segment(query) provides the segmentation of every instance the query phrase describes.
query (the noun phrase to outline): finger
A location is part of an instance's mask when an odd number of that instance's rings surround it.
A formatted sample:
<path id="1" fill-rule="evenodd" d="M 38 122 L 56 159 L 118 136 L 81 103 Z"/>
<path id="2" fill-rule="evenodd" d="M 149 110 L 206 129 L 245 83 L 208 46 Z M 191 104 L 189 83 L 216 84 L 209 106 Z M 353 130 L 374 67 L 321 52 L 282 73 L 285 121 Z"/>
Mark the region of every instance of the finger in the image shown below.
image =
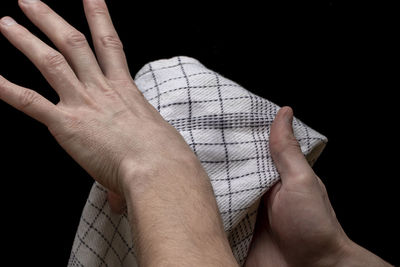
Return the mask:
<path id="1" fill-rule="evenodd" d="M 104 0 L 84 0 L 84 8 L 91 32 L 96 53 L 100 66 L 107 78 L 111 79 L 120 80 L 129 79 L 130 77 L 129 70 L 122 44 L 114 27 L 105 2 Z"/>
<path id="2" fill-rule="evenodd" d="M 272 211 L 269 209 L 271 208 L 275 198 L 280 190 L 282 186 L 282 182 L 280 181 L 277 182 L 277 183 L 270 188 L 270 190 L 265 193 L 262 199 L 262 201 L 264 205 L 268 210 L 268 212 Z"/>
<path id="3" fill-rule="evenodd" d="M 58 121 L 62 118 L 62 114 L 60 110 L 52 103 L 36 92 L 32 90 L 22 87 L 8 81 L 4 77 L 0 76 L 0 99 L 2 100 L 31 117 L 48 126 L 52 123 Z"/>
<path id="4" fill-rule="evenodd" d="M 72 99 L 76 99 L 77 97 L 75 88 L 79 88 L 81 85 L 74 73 L 62 55 L 58 52 L 50 47 L 28 31 L 28 30 L 18 24 L 11 17 L 4 17 L 0 23 L 0 28 L 1 32 L 12 44 L 29 58 L 40 71 L 52 87 L 56 90 L 59 95 L 61 100 L 67 102 Z"/>
<path id="5" fill-rule="evenodd" d="M 44 3 L 40 1 L 24 0 L 19 0 L 19 4 L 22 10 L 27 16 L 41 31 L 45 33 L 61 52 L 65 57 L 75 72 L 78 78 L 84 82 L 88 82 L 103 77 L 101 70 L 93 53 L 84 35 L 70 25 L 61 17 L 57 14 Z"/>
<path id="6" fill-rule="evenodd" d="M 107 196 L 109 204 L 111 209 L 114 213 L 121 214 L 124 212 L 125 208 L 125 202 L 123 198 L 116 194 L 111 191 L 108 191 L 108 195 Z"/>
<path id="7" fill-rule="evenodd" d="M 265 205 L 262 201 L 259 206 L 255 227 L 254 228 L 252 240 L 249 249 L 244 267 L 251 266 L 283 266 L 287 266 L 286 262 L 276 241 L 271 231 L 269 219 L 269 215 Z"/>
<path id="8" fill-rule="evenodd" d="M 292 179 L 301 179 L 313 176 L 309 175 L 313 172 L 301 150 L 298 142 L 294 135 L 292 126 L 293 118 L 293 110 L 289 107 L 282 107 L 279 111 L 271 127 L 270 140 L 269 144 L 272 157 L 283 182 L 284 183 Z"/>

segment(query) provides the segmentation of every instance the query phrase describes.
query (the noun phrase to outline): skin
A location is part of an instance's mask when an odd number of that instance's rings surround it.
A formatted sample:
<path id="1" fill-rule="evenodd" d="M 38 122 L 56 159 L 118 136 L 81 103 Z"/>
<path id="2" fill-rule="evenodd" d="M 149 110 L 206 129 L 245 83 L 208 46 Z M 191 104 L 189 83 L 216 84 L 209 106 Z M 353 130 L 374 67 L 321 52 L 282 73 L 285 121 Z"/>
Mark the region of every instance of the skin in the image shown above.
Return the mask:
<path id="1" fill-rule="evenodd" d="M 262 199 L 257 220 L 255 232 L 245 266 L 269 267 L 278 266 L 308 266 L 312 267 L 347 266 L 391 266 L 380 258 L 351 241 L 344 232 L 337 219 L 328 197 L 326 189 L 320 178 L 316 175 L 306 160 L 294 135 L 292 126 L 293 112 L 291 108 L 287 107 L 280 109 L 271 127 L 270 140 L 270 149 L 272 157 L 280 175 L 281 179 Z"/>
<path id="2" fill-rule="evenodd" d="M 76 161 L 96 180 L 110 190 L 109 198 L 112 208 L 117 209 L 126 200 L 139 262 L 141 266 L 177 265 L 222 266 L 237 266 L 236 260 L 232 255 L 209 179 L 198 160 L 179 132 L 165 121 L 153 106 L 147 102 L 134 83 L 129 71 L 122 46 L 103 0 L 83 0 L 84 8 L 91 32 L 97 58 L 90 48 L 85 37 L 41 1 L 20 1 L 19 6 L 29 19 L 48 36 L 58 49 L 53 49 L 7 16 L 0 21 L 0 31 L 11 43 L 31 60 L 58 94 L 61 100 L 55 105 L 31 89 L 21 87 L 0 76 L 0 98 L 11 105 L 47 126 L 52 135 L 71 157 Z"/>
<path id="3" fill-rule="evenodd" d="M 28 18 L 49 37 L 58 50 L 53 49 L 7 16 L 0 21 L 0 31 L 11 43 L 31 60 L 58 94 L 61 100 L 55 105 L 33 90 L 19 86 L 0 76 L 0 99 L 47 126 L 53 136 L 71 157 L 75 159 L 91 176 L 109 190 L 109 204 L 114 211 L 121 212 L 127 206 L 136 252 L 140 266 L 237 266 L 227 239 L 209 178 L 190 148 L 179 133 L 165 121 L 153 106 L 148 103 L 136 86 L 129 72 L 122 45 L 114 28 L 104 0 L 83 0 L 86 15 L 90 28 L 96 54 L 90 48 L 85 37 L 41 1 L 20 1 L 19 5 Z M 293 135 L 291 124 L 293 114 L 290 108 L 281 108 L 271 130 L 270 149 L 282 179 L 264 199 L 246 266 L 388 266 L 381 259 L 353 243 L 348 239 L 337 221 L 323 185 L 306 162 Z"/>

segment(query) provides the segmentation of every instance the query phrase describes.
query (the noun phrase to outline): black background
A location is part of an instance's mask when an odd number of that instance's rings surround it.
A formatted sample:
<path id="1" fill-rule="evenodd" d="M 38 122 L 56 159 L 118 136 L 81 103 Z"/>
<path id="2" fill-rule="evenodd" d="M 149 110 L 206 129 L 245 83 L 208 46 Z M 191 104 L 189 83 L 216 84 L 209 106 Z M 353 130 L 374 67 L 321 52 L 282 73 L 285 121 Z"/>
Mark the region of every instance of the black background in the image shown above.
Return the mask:
<path id="1" fill-rule="evenodd" d="M 180 55 L 195 57 L 208 67 L 237 82 L 249 90 L 280 105 L 290 105 L 299 119 L 329 138 L 328 145 L 315 166 L 316 171 L 326 185 L 338 218 L 350 238 L 390 262 L 400 264 L 399 233 L 398 139 L 397 134 L 398 115 L 396 90 L 400 87 L 393 81 L 398 62 L 395 58 L 395 41 L 398 31 L 395 27 L 394 7 L 383 2 L 321 1 L 294 4 L 286 1 L 270 1 L 263 5 L 247 1 L 217 6 L 215 2 L 157 3 L 134 3 L 128 7 L 127 1 L 107 1 L 117 29 L 123 42 L 132 74 L 136 73 L 142 65 L 152 60 Z M 3 262 L 14 262 L 23 265 L 38 263 L 42 266 L 66 266 L 80 215 L 92 183 L 91 178 L 59 147 L 45 127 L 0 101 L 1 137 L 1 164 L 2 242 L 5 246 L 1 253 Z M 20 85 L 35 89 L 56 104 L 57 96 L 32 64 L 4 38 L 0 36 L 0 74 Z M 48 4 L 72 24 L 89 37 L 89 32 L 84 15 L 81 1 L 46 0 Z M 16 1 L 6 0 L 0 3 L 0 16 L 10 15 L 44 40 L 48 41 L 44 35 L 30 23 L 19 9 Z"/>

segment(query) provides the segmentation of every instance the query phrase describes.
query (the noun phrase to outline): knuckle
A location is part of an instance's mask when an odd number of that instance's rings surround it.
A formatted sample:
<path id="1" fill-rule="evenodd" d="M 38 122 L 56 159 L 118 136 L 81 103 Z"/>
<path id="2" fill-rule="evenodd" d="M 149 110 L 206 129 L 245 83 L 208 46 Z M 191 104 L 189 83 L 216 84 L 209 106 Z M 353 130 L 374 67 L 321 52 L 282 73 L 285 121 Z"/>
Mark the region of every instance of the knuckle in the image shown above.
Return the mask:
<path id="1" fill-rule="evenodd" d="M 275 154 L 280 153 L 280 152 L 282 149 L 282 144 L 281 140 L 277 140 L 276 138 L 274 139 L 270 139 L 269 145 L 271 150 L 271 153 Z"/>
<path id="2" fill-rule="evenodd" d="M 85 36 L 85 35 L 80 32 L 76 31 L 74 31 L 67 34 L 66 34 L 65 38 L 65 42 L 68 47 L 76 48 L 80 48 L 86 46 L 87 44 L 87 40 Z"/>
<path id="3" fill-rule="evenodd" d="M 69 116 L 66 116 L 65 120 L 65 124 L 69 126 L 67 127 L 70 129 L 80 129 L 82 126 L 82 120 L 78 117 L 70 114 Z"/>
<path id="4" fill-rule="evenodd" d="M 19 99 L 19 108 L 21 109 L 25 109 L 30 106 L 34 103 L 38 101 L 38 96 L 36 92 L 30 89 L 26 89 L 20 94 Z"/>
<path id="5" fill-rule="evenodd" d="M 7 83 L 7 80 L 3 77 L 0 75 L 0 88 L 2 88 L 6 87 Z"/>
<path id="6" fill-rule="evenodd" d="M 115 90 L 111 89 L 103 89 L 103 94 L 108 98 L 113 99 L 115 100 L 119 98 L 119 96 Z"/>
<path id="7" fill-rule="evenodd" d="M 319 177 L 317 177 L 317 182 L 318 180 L 319 186 L 320 186 L 322 191 L 326 194 L 327 194 L 327 190 L 325 185 Z"/>
<path id="8" fill-rule="evenodd" d="M 298 184 L 306 186 L 309 186 L 315 183 L 315 178 L 313 174 L 312 173 L 302 172 L 298 172 L 294 171 L 293 176 L 294 179 L 293 180 Z"/>
<path id="9" fill-rule="evenodd" d="M 60 69 L 66 62 L 66 61 L 63 55 L 57 52 L 51 51 L 53 52 L 50 52 L 44 56 L 43 63 L 44 67 L 49 71 L 52 71 Z"/>
<path id="10" fill-rule="evenodd" d="M 270 141 L 271 153 L 276 154 L 276 155 L 279 154 L 284 153 L 286 150 L 291 149 L 298 146 L 297 140 L 293 140 L 293 138 L 289 138 L 282 136 L 280 138 L 276 138 Z"/>
<path id="11" fill-rule="evenodd" d="M 17 25 L 17 26 L 13 28 L 13 35 L 14 35 L 16 39 L 21 40 L 27 39 L 31 39 L 31 33 L 25 28 L 19 25 Z"/>
<path id="12" fill-rule="evenodd" d="M 58 140 L 63 140 L 63 142 L 67 142 L 71 140 L 76 137 L 76 133 L 82 133 L 83 126 L 84 124 L 80 118 L 72 114 L 68 113 L 66 113 L 58 122 L 50 126 L 49 129 L 53 136 Z"/>
<path id="13" fill-rule="evenodd" d="M 100 38 L 100 42 L 102 46 L 106 48 L 110 48 L 114 49 L 121 50 L 123 49 L 123 45 L 119 38 L 118 37 L 113 35 L 108 35 L 110 36 L 104 36 Z"/>
<path id="14" fill-rule="evenodd" d="M 102 16 L 107 15 L 107 12 L 104 6 L 99 5 L 101 4 L 95 3 L 97 4 L 94 4 L 92 8 L 90 10 L 90 12 L 89 12 L 91 16 Z"/>

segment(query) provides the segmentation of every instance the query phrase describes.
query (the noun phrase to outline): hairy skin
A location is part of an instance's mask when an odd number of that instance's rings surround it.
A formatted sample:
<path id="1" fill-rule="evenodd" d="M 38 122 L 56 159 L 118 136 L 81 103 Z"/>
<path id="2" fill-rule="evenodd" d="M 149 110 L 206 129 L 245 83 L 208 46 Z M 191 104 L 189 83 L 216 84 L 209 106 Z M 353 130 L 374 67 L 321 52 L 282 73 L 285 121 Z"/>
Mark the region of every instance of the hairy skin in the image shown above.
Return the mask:
<path id="1" fill-rule="evenodd" d="M 292 126 L 293 112 L 290 108 L 286 107 L 280 110 L 272 125 L 270 137 L 270 150 L 275 164 L 282 179 L 263 198 L 259 210 L 254 236 L 246 263 L 246 267 L 303 266 L 313 267 L 326 266 L 391 266 L 377 256 L 357 245 L 348 238 L 338 221 L 329 200 L 325 186 L 309 165 L 301 151 L 298 143 L 294 136 Z"/>
<path id="2" fill-rule="evenodd" d="M 177 130 L 167 123 L 137 88 L 130 74 L 121 42 L 113 25 L 104 0 L 84 0 L 83 4 L 93 39 L 96 55 L 92 51 L 84 35 L 70 25 L 41 1 L 29 1 L 19 0 L 19 6 L 29 19 L 48 36 L 58 49 L 54 50 L 8 16 L 0 20 L 0 31 L 12 44 L 29 58 L 40 71 L 60 97 L 60 102 L 55 105 L 33 90 L 21 87 L 0 76 L 0 99 L 6 102 L 47 126 L 50 132 L 67 153 L 95 179 L 109 190 L 109 200 L 111 208 L 120 212 L 126 200 L 139 263 L 143 266 L 175 265 L 182 266 L 237 266 L 229 245 L 209 179 L 197 158 Z"/>
<path id="3" fill-rule="evenodd" d="M 0 76 L 0 99 L 44 124 L 67 153 L 75 160 L 97 181 L 108 188 L 110 207 L 120 213 L 126 203 L 140 266 L 237 266 L 224 230 L 218 208 L 208 176 L 200 163 L 182 137 L 146 100 L 136 86 L 129 72 L 122 45 L 114 28 L 104 0 L 83 0 L 86 16 L 90 27 L 96 55 L 92 51 L 84 35 L 70 25 L 41 1 L 19 0 L 19 5 L 28 18 L 49 37 L 58 50 L 54 50 L 8 16 L 0 19 L 0 31 L 12 44 L 29 58 L 40 71 L 60 97 L 60 102 L 55 105 L 33 90 L 19 86 Z M 322 183 L 309 166 L 300 151 L 291 129 L 292 111 L 288 108 L 282 108 L 272 126 L 270 140 L 270 148 L 282 180 L 264 199 L 246 266 L 389 266 L 383 260 L 353 243 L 347 238 L 337 221 Z"/>

